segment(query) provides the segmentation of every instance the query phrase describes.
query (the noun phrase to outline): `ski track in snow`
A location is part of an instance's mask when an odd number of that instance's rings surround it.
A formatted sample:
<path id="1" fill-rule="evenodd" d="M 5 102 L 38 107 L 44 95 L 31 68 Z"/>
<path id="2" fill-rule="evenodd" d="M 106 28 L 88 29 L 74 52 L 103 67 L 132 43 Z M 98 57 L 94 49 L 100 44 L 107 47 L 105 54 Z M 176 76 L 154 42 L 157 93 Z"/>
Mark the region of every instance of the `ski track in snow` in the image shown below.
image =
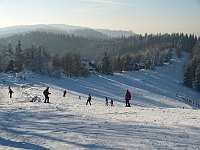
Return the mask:
<path id="1" fill-rule="evenodd" d="M 200 129 L 200 110 L 195 106 L 180 99 L 176 94 L 186 97 L 193 100 L 199 100 L 200 94 L 193 90 L 182 86 L 182 71 L 183 61 L 173 57 L 173 64 L 160 67 L 153 71 L 144 70 L 137 72 L 126 72 L 112 76 L 100 75 L 102 74 L 92 75 L 87 78 L 63 78 L 59 80 L 35 75 L 30 75 L 27 81 L 15 81 L 14 75 L 0 74 L 0 149 L 5 150 L 33 149 L 37 150 L 62 149 L 84 150 L 86 149 L 133 150 L 163 150 L 174 149 L 176 150 L 189 149 L 193 150 L 200 149 L 199 135 Z M 42 101 L 32 102 L 28 102 L 25 94 L 25 90 L 31 91 L 39 97 Z M 124 95 L 127 88 L 129 89 L 133 97 L 131 101 L 132 108 L 125 107 Z M 43 91 L 48 85 L 50 88 L 50 104 L 43 103 Z M 105 97 L 107 96 L 109 100 L 114 99 L 114 107 L 109 106 L 105 106 Z M 12 100 L 8 98 L 8 87 L 10 85 L 14 92 Z M 92 95 L 92 106 L 85 105 L 89 93 Z M 66 97 L 62 97 L 64 89 L 67 91 Z M 81 99 L 77 98 L 81 95 Z"/>

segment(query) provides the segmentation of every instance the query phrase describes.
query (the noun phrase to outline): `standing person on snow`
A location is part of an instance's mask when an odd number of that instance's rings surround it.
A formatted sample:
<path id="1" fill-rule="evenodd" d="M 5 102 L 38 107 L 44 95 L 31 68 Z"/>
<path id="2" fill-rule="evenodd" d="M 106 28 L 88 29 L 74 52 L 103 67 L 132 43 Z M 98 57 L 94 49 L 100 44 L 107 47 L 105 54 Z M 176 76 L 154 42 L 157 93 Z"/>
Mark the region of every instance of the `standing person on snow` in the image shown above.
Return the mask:
<path id="1" fill-rule="evenodd" d="M 43 95 L 44 93 L 45 99 L 44 103 L 49 103 L 49 94 L 51 94 L 49 91 L 49 87 L 47 87 L 45 91 L 44 89 Z"/>
<path id="2" fill-rule="evenodd" d="M 111 102 L 111 106 L 114 106 L 114 103 L 112 99 L 111 98 L 110 104 Z"/>
<path id="3" fill-rule="evenodd" d="M 105 102 L 106 100 L 106 106 L 108 106 L 108 99 L 107 96 Z"/>
<path id="4" fill-rule="evenodd" d="M 89 102 L 91 106 L 91 95 L 89 94 L 86 104 L 86 106 Z"/>
<path id="5" fill-rule="evenodd" d="M 64 98 L 66 94 L 66 90 L 64 90 L 63 95 Z"/>
<path id="6" fill-rule="evenodd" d="M 10 94 L 10 98 L 12 98 L 12 93 L 14 93 L 10 87 L 9 85 L 8 90 L 9 90 L 8 94 Z"/>
<path id="7" fill-rule="evenodd" d="M 127 90 L 125 95 L 126 105 L 125 107 L 131 107 L 130 104 L 130 102 L 129 102 L 131 99 L 131 92 L 130 94 L 129 90 Z"/>

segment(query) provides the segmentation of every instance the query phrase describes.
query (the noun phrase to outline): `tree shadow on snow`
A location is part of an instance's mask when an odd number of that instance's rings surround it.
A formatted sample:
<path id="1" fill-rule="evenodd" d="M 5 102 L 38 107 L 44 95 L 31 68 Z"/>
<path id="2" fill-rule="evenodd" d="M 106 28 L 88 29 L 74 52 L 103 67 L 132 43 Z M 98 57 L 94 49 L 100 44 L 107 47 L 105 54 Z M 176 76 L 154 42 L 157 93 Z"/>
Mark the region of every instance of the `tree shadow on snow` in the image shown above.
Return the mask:
<path id="1" fill-rule="evenodd" d="M 174 128 L 165 127 L 161 124 L 157 123 L 156 120 L 152 122 L 145 122 L 148 124 L 146 126 L 144 121 L 143 123 L 134 121 L 134 116 L 128 120 L 122 121 L 117 119 L 124 119 L 119 116 L 115 120 L 110 121 L 104 118 L 100 119 L 99 116 L 93 116 L 85 114 L 75 115 L 77 114 L 64 113 L 62 109 L 59 113 L 59 111 L 55 111 L 55 107 L 51 109 L 48 109 L 37 112 L 28 112 L 28 110 L 21 110 L 16 112 L 16 110 L 9 110 L 12 115 L 8 115 L 12 118 L 7 120 L 8 113 L 1 114 L 1 119 L 4 120 L 0 127 L 4 133 L 8 133 L 12 135 L 17 135 L 20 139 L 28 137 L 31 137 L 31 139 L 38 139 L 46 141 L 46 139 L 50 146 L 55 142 L 57 145 L 62 144 L 66 146 L 79 147 L 89 149 L 100 149 L 121 150 L 126 146 L 126 149 L 136 148 L 134 147 L 137 143 L 143 143 L 144 145 L 148 145 L 153 146 L 157 148 L 162 148 L 162 146 L 166 146 L 170 147 L 170 144 L 180 146 L 187 146 L 190 148 L 195 146 L 200 148 L 200 144 L 197 144 L 197 140 L 199 136 L 195 129 L 189 133 L 185 132 L 181 129 L 176 128 L 176 130 L 172 129 Z M 25 142 L 14 142 L 10 140 L 6 139 L 0 138 L 1 145 L 12 147 L 28 149 L 39 149 L 44 150 L 48 148 L 46 148 Z M 10 125 L 8 127 L 4 126 L 8 124 Z M 18 130 L 21 128 L 22 130 Z"/>
<path id="2" fill-rule="evenodd" d="M 5 146 L 11 148 L 18 148 L 29 149 L 33 149 L 37 150 L 35 149 L 40 150 L 50 150 L 48 149 L 38 145 L 33 144 L 26 142 L 19 142 L 13 141 L 6 139 L 5 139 L 1 137 L 0 138 L 0 144 L 1 146 Z"/>

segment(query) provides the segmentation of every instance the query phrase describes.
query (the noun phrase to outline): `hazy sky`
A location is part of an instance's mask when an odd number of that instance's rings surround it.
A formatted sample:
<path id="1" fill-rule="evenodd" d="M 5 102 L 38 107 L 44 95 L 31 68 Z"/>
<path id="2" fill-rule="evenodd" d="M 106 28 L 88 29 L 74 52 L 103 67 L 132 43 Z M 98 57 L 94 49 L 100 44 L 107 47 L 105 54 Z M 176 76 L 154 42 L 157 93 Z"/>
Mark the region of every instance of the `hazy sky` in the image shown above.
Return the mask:
<path id="1" fill-rule="evenodd" d="M 17 25 L 47 24 L 63 24 L 81 26 L 95 28 L 107 29 L 120 30 L 131 30 L 136 33 L 140 34 L 149 33 L 170 33 L 174 32 L 193 33 L 200 35 L 200 0 L 0 0 L 0 28 Z"/>

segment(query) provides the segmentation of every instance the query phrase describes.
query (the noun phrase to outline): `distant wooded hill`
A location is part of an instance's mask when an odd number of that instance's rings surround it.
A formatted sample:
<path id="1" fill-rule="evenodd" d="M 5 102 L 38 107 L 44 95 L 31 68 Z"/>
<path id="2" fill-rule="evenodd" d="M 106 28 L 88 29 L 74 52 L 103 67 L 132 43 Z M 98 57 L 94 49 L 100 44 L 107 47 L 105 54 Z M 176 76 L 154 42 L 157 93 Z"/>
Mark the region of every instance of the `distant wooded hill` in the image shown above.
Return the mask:
<path id="1" fill-rule="evenodd" d="M 68 52 L 78 53 L 83 57 L 87 59 L 101 59 L 105 52 L 111 56 L 116 56 L 116 55 L 125 53 L 131 49 L 131 51 L 133 51 L 133 47 L 132 46 L 134 43 L 131 44 L 130 41 L 126 44 L 130 43 L 129 45 L 125 45 L 126 41 L 123 41 L 124 37 L 118 38 L 106 38 L 88 37 L 88 38 L 80 36 L 76 36 L 73 34 L 54 33 L 45 31 L 31 31 L 33 32 L 28 32 L 16 34 L 2 38 L 0 38 L 0 44 L 5 45 L 11 44 L 14 50 L 17 43 L 20 39 L 20 41 L 22 45 L 22 49 L 26 49 L 32 47 L 32 45 L 40 46 L 38 45 L 46 46 L 50 53 L 53 54 L 58 54 L 61 56 L 67 53 Z M 88 29 L 84 29 L 82 30 L 86 30 Z M 78 29 L 77 32 L 79 31 Z"/>
<path id="2" fill-rule="evenodd" d="M 47 25 L 41 24 L 39 25 L 33 25 L 19 26 L 15 26 L 3 28 L 0 29 L 0 37 L 4 37 L 12 35 L 26 32 L 37 31 L 43 31 L 55 33 L 69 34 L 73 34 L 76 36 L 89 37 L 98 38 L 102 38 L 106 39 L 112 37 L 117 37 L 124 36 L 126 37 L 131 36 L 136 34 L 131 31 L 126 31 L 118 30 L 120 31 L 115 30 L 101 29 L 93 29 L 85 27 L 78 26 L 74 26 L 59 24 L 51 24 Z"/>
<path id="3" fill-rule="evenodd" d="M 65 64 L 65 70 L 69 70 L 66 66 L 67 65 L 71 66 L 72 54 L 74 54 L 74 58 L 80 58 L 75 56 L 79 56 L 83 59 L 94 59 L 99 65 L 102 61 L 104 56 L 111 58 L 112 64 L 114 71 L 129 71 L 133 69 L 133 64 L 141 61 L 147 63 L 148 68 L 154 69 L 156 67 L 162 65 L 167 62 L 170 63 L 170 51 L 174 48 L 176 49 L 177 55 L 180 59 L 182 56 L 182 51 L 192 52 L 190 57 L 186 63 L 186 68 L 184 76 L 184 85 L 193 88 L 194 84 L 196 89 L 200 92 L 200 56 L 199 58 L 200 37 L 190 34 L 191 35 L 181 33 L 148 35 L 143 36 L 141 35 L 129 35 L 127 31 L 114 32 L 107 30 L 95 30 L 87 28 L 82 28 L 76 27 L 76 29 L 69 26 L 67 30 L 65 25 L 35 25 L 37 26 L 15 27 L 0 29 L 1 38 L 0 39 L 0 70 L 5 70 L 7 65 L 6 61 L 12 60 L 15 55 L 15 61 L 19 63 L 18 68 L 25 66 L 31 56 L 33 62 L 35 61 L 34 52 L 40 50 L 40 48 L 45 49 L 45 54 L 49 57 L 45 58 L 48 62 L 52 57 L 57 58 L 63 63 L 55 63 L 57 59 L 53 59 L 54 68 L 58 69 L 61 66 Z M 111 33 L 115 33 L 115 37 L 111 37 Z M 70 63 L 66 62 L 70 59 Z M 34 67 L 36 63 L 32 63 Z M 22 64 L 22 57 L 24 62 Z M 123 32 L 125 34 L 120 35 Z"/>
<path id="4" fill-rule="evenodd" d="M 39 31 L 33 31 L 27 32 L 23 29 L 24 33 L 22 30 L 18 29 L 19 33 L 4 37 L 0 39 L 0 45 L 12 45 L 14 50 L 19 40 L 20 40 L 22 49 L 26 49 L 32 47 L 32 45 L 37 46 L 45 46 L 49 51 L 51 55 L 57 54 L 61 56 L 69 52 L 76 53 L 80 54 L 83 58 L 88 59 L 100 60 L 104 55 L 106 51 L 108 56 L 113 57 L 121 57 L 127 55 L 135 54 L 139 51 L 143 51 L 155 50 L 159 49 L 160 50 L 164 50 L 171 47 L 169 46 L 174 44 L 174 47 L 178 47 L 179 49 L 191 52 L 192 49 L 196 43 L 197 37 L 193 35 L 173 34 L 163 34 L 151 35 L 153 34 L 143 36 L 141 35 L 136 35 L 127 37 L 123 36 L 116 38 L 109 38 L 106 34 L 101 33 L 101 37 L 96 35 L 100 33 L 100 32 L 85 28 L 86 29 L 80 29 L 74 30 L 73 34 L 66 34 L 67 32 L 55 29 L 55 27 L 50 28 L 52 29 L 47 30 L 47 29 Z M 93 32 L 93 36 L 81 36 L 77 33 L 85 33 L 89 34 L 89 32 Z M 17 28 L 13 27 L 13 31 Z M 53 30 L 58 32 L 52 32 L 52 30 Z"/>
<path id="5" fill-rule="evenodd" d="M 131 31 L 118 31 L 106 30 L 102 29 L 96 30 L 79 26 L 73 26 L 58 24 L 54 24 L 46 25 L 41 24 L 41 25 L 16 26 L 0 29 L 0 44 L 6 45 L 10 43 L 14 50 L 19 39 L 21 41 L 23 49 L 30 48 L 33 44 L 38 46 L 41 45 L 46 46 L 51 54 L 58 53 L 60 56 L 68 52 L 75 52 L 81 54 L 84 58 L 98 59 L 102 57 L 106 51 L 113 56 L 120 53 L 119 50 L 120 46 L 116 48 L 115 42 L 108 42 L 113 40 L 113 38 L 118 38 L 132 36 L 136 34 Z M 125 48 L 121 48 L 120 52 L 121 51 Z M 116 54 L 115 50 L 119 51 Z"/>

